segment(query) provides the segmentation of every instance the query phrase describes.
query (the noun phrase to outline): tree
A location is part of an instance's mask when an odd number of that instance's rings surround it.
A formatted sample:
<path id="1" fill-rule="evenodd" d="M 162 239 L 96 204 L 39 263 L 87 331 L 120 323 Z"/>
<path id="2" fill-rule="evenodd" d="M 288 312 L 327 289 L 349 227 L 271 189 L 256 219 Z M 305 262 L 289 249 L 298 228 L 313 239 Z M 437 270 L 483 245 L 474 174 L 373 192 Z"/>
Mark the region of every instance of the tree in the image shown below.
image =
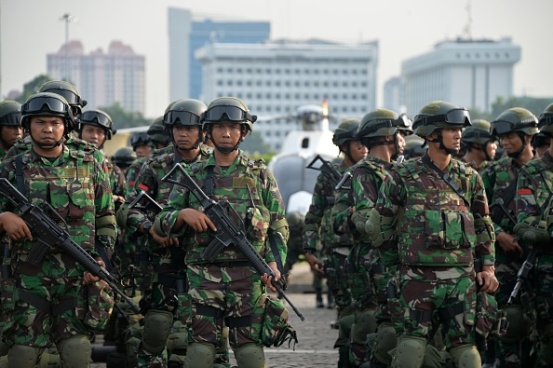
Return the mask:
<path id="1" fill-rule="evenodd" d="M 143 117 L 141 113 L 135 112 L 130 112 L 123 109 L 119 102 L 117 102 L 112 105 L 107 107 L 100 107 L 99 109 L 109 114 L 111 117 L 116 129 L 128 128 L 148 125 L 152 122 L 150 120 Z"/>
<path id="2" fill-rule="evenodd" d="M 46 82 L 52 80 L 48 75 L 43 74 L 36 77 L 28 83 L 24 84 L 23 91 L 21 95 L 14 100 L 22 104 L 32 95 L 38 92 L 41 86 Z"/>
<path id="3" fill-rule="evenodd" d="M 240 148 L 252 155 L 256 154 L 259 155 L 270 153 L 270 148 L 264 141 L 260 133 L 254 131 L 247 137 L 241 145 Z"/>

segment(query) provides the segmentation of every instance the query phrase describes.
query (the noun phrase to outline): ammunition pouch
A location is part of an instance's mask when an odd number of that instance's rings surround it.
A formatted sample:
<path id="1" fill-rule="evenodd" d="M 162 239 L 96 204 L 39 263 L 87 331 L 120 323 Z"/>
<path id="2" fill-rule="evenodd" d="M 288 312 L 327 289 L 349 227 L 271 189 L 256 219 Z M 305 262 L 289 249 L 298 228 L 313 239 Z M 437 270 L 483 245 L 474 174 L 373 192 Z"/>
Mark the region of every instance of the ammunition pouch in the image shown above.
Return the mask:
<path id="1" fill-rule="evenodd" d="M 261 331 L 261 341 L 264 346 L 269 347 L 271 346 L 278 347 L 288 341 L 289 345 L 294 341 L 294 346 L 298 341 L 296 332 L 288 323 L 288 313 L 282 301 L 267 294 L 263 294 L 260 298 L 260 303 L 264 303 L 264 313 Z"/>
<path id="2" fill-rule="evenodd" d="M 90 284 L 83 285 L 80 292 L 80 296 L 77 302 L 77 315 L 86 326 L 94 330 L 104 330 L 108 323 L 115 303 L 114 299 L 113 292 L 104 281 L 101 280 Z"/>

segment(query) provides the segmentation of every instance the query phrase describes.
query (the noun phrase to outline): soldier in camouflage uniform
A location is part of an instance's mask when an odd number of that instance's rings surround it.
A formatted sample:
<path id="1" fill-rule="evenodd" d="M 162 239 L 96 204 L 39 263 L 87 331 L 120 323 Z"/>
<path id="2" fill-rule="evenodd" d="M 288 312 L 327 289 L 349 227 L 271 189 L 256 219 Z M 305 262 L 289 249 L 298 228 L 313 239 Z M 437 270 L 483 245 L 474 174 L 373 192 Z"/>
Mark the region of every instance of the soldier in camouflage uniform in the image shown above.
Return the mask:
<path id="1" fill-rule="evenodd" d="M 286 264 L 285 262 L 284 269 L 285 277 L 288 278 L 291 270 L 294 264 L 298 262 L 303 254 L 303 240 L 304 216 L 298 211 L 291 211 L 286 214 L 286 218 L 289 226 L 289 239 L 287 245 L 288 250 Z"/>
<path id="2" fill-rule="evenodd" d="M 186 258 L 189 293 L 192 302 L 191 331 L 186 359 L 188 366 L 197 368 L 212 367 L 216 353 L 216 347 L 220 345 L 223 323 L 230 328 L 229 338 L 238 366 L 252 368 L 266 366 L 262 345 L 270 346 L 273 342 L 263 341 L 262 336 L 267 329 L 271 330 L 273 326 L 262 323 L 266 317 L 264 304 L 269 301 L 264 284 L 274 291 L 270 277 L 259 275 L 239 250 L 232 246 L 223 249 L 212 263 L 207 261 L 201 255 L 213 238 L 213 232 L 217 231 L 212 221 L 203 213 L 198 200 L 185 188 L 175 187 L 171 193 L 169 204 L 156 219 L 154 227 L 157 233 L 173 236 L 178 235 L 186 244 Z M 211 102 L 205 114 L 203 128 L 215 148 L 208 160 L 194 163 L 186 168 L 199 186 L 214 200 L 227 200 L 235 211 L 231 216 L 241 228 L 241 222 L 248 240 L 273 271 L 276 280 L 280 279 L 282 265 L 277 265 L 286 259 L 288 231 L 283 202 L 274 177 L 262 160 L 256 161 L 249 159 L 238 147 L 245 137 L 249 134 L 256 119 L 241 100 L 230 97 L 222 97 Z"/>
<path id="3" fill-rule="evenodd" d="M 518 238 L 524 241 L 529 250 L 534 249 L 538 253 L 531 265 L 534 269 L 528 274 L 529 282 L 524 284 L 521 299 L 523 306 L 527 308 L 530 301 L 535 309 L 536 322 L 533 326 L 537 334 L 537 340 L 534 344 L 534 348 L 537 352 L 537 367 L 553 367 L 553 311 L 551 307 L 553 303 L 553 242 L 552 238 L 553 228 L 553 147 L 551 145 L 539 160 L 532 160 L 520 169 L 517 184 L 516 207 L 518 224 L 514 227 L 514 231 Z M 539 124 L 540 132 L 550 138 L 553 134 L 553 104 L 550 104 L 539 117 Z M 530 285 L 530 290 L 526 289 L 525 285 Z"/>
<path id="4" fill-rule="evenodd" d="M 180 300 L 187 297 L 186 267 L 184 263 L 185 253 L 185 244 L 180 244 L 177 238 L 160 237 L 151 228 L 154 215 L 141 209 L 134 208 L 129 210 L 128 225 L 149 236 L 147 246 L 152 254 L 152 262 L 155 266 L 152 283 L 152 293 L 145 295 L 142 301 L 145 328 L 141 344 L 138 348 L 138 367 L 167 367 L 166 341 L 169 336 L 170 328 L 173 322 L 182 324 L 187 316 L 179 315 L 178 305 L 184 303 Z M 165 153 L 152 157 L 143 164 L 135 185 L 137 189 L 144 191 L 163 207 L 167 204 L 173 184 L 161 180 L 177 163 L 188 165 L 199 160 L 206 160 L 209 156 L 209 152 L 200 146 L 203 139 L 201 119 L 207 107 L 203 102 L 191 99 L 182 99 L 170 105 L 163 116 L 167 134 L 171 137 L 173 144 L 168 147 Z M 173 334 L 171 338 L 173 345 L 179 347 L 172 353 L 184 356 L 187 343 L 187 334 Z M 168 324 L 169 328 L 159 328 Z"/>
<path id="5" fill-rule="evenodd" d="M 502 367 L 516 367 L 527 366 L 522 357 L 529 356 L 530 343 L 524 326 L 528 325 L 527 316 L 519 301 L 507 306 L 507 301 L 516 282 L 516 275 L 524 260 L 525 251 L 513 233 L 513 229 L 516 224 L 516 205 L 514 200 L 516 192 L 516 181 L 520 168 L 532 160 L 534 156 L 531 145 L 532 137 L 538 133 L 538 122 L 536 117 L 526 109 L 515 107 L 502 112 L 491 124 L 492 136 L 497 137 L 507 156 L 489 164 L 488 168 L 481 174 L 490 206 L 490 216 L 493 222 L 496 236 L 496 274 L 500 282 L 500 286 L 496 295 L 499 308 L 505 311 L 509 327 L 505 336 L 495 341 L 496 354 L 501 363 Z"/>
<path id="6" fill-rule="evenodd" d="M 111 158 L 112 163 L 120 168 L 125 176 L 126 177 L 127 172 L 130 166 L 136 161 L 137 157 L 135 152 L 131 148 L 127 147 L 122 147 L 115 151 L 115 152 Z"/>
<path id="7" fill-rule="evenodd" d="M 61 365 L 68 367 L 88 367 L 91 351 L 90 339 L 93 328 L 102 328 L 110 314 L 113 300 L 104 299 L 105 305 L 91 302 L 90 293 L 103 289 L 101 295 L 106 295 L 105 284 L 89 273 L 73 259 L 55 249 L 49 251 L 35 266 L 28 257 L 32 248 L 45 246 L 38 243 L 37 234 L 24 223 L 4 197 L 0 201 L 0 229 L 12 238 L 12 258 L 11 267 L 15 287 L 8 293 L 3 291 L 4 302 L 9 299 L 9 305 L 4 304 L 6 320 L 3 332 L 3 339 L 9 346 L 9 367 L 36 367 L 45 349 L 53 342 L 60 353 Z M 7 179 L 36 205 L 44 201 L 50 204 L 61 226 L 69 232 L 73 240 L 103 264 L 99 254 L 101 248 L 112 248 L 116 233 L 112 198 L 106 168 L 96 161 L 90 152 L 76 151 L 64 145 L 64 138 L 73 127 L 73 117 L 68 103 L 60 95 L 46 92 L 33 95 L 22 106 L 22 125 L 32 138 L 32 150 L 5 161 L 0 167 L 0 176 Z M 88 319 L 87 316 L 98 314 L 99 319 Z"/>
<path id="8" fill-rule="evenodd" d="M 341 233 L 350 233 L 354 235 L 355 242 L 349 258 L 349 263 L 356 268 L 356 273 L 350 276 L 351 280 L 358 274 L 360 292 L 358 297 L 354 296 L 354 303 L 359 311 L 369 316 L 368 323 L 356 322 L 350 335 L 352 361 L 356 367 L 368 360 L 366 341 L 368 333 L 373 333 L 376 328 L 374 317 L 379 326 L 379 333 L 382 337 L 389 335 L 394 338 L 396 334 L 390 312 L 387 307 L 386 291 L 388 283 L 396 273 L 398 261 L 397 244 L 392 242 L 373 249 L 365 232 L 365 223 L 372 208 L 377 199 L 380 186 L 393 160 L 403 153 L 405 143 L 404 136 L 412 134 L 411 121 L 405 116 L 386 109 L 378 109 L 365 115 L 361 120 L 357 134 L 361 142 L 369 151 L 368 157 L 351 168 L 352 178 L 348 189 L 337 190 L 336 203 L 332 210 L 336 229 Z M 382 338 L 378 340 L 388 343 L 373 350 L 381 360 L 373 356 L 371 367 L 389 363 L 387 351 L 395 347 L 393 339 Z"/>
<path id="9" fill-rule="evenodd" d="M 18 140 L 22 138 L 23 132 L 21 125 L 21 104 L 15 101 L 6 100 L 0 103 L 0 161 L 5 157 L 6 153 Z"/>
<path id="10" fill-rule="evenodd" d="M 480 356 L 475 345 L 475 310 L 477 285 L 485 292 L 494 292 L 498 285 L 494 272 L 493 226 L 489 217 L 486 196 L 481 179 L 475 170 L 452 158 L 452 154 L 460 149 L 461 129 L 471 124 L 468 111 L 445 101 L 434 101 L 423 107 L 415 119 L 416 133 L 428 142 L 428 152 L 421 158 L 406 161 L 391 168 L 381 187 L 377 201 L 365 226 L 374 246 L 379 247 L 387 241 L 397 239 L 400 259 L 399 276 L 399 300 L 404 309 L 404 333 L 400 338 L 392 360 L 392 367 L 421 367 L 434 318 L 440 319 L 445 336 L 445 344 L 456 366 L 469 368 L 481 366 Z M 473 264 L 477 259 L 482 265 L 482 272 L 476 272 Z"/>
<path id="11" fill-rule="evenodd" d="M 425 141 L 419 137 L 413 134 L 405 137 L 404 158 L 406 160 L 413 158 L 421 157 L 425 154 L 426 150 L 425 146 Z"/>
<path id="12" fill-rule="evenodd" d="M 537 157 L 541 158 L 549 149 L 551 141 L 551 137 L 547 134 L 541 132 L 533 136 L 532 142 L 532 146 L 534 150 Z"/>
<path id="13" fill-rule="evenodd" d="M 462 146 L 464 146 L 466 152 L 462 160 L 471 166 L 476 170 L 482 173 L 487 165 L 487 162 L 496 160 L 495 158 L 497 147 L 496 140 L 491 133 L 491 126 L 488 121 L 481 119 L 472 121 L 472 126 L 468 127 L 463 130 L 461 141 Z"/>

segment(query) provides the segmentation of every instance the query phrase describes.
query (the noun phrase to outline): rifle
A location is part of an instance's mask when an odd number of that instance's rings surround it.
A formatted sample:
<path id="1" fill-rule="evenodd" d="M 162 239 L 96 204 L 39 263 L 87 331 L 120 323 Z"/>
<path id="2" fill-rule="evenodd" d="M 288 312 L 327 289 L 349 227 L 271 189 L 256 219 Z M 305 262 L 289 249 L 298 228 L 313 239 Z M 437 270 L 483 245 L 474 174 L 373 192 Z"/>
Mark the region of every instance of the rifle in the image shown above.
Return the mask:
<path id="1" fill-rule="evenodd" d="M 501 213 L 503 213 L 513 225 L 513 226 L 517 224 L 517 222 L 510 212 L 509 211 L 505 206 L 503 198 L 499 197 L 489 206 L 490 213 L 494 213 L 492 215 L 492 219 L 495 223 L 499 223 L 501 220 Z M 499 211 L 496 211 L 495 208 L 499 208 Z"/>
<path id="2" fill-rule="evenodd" d="M 143 190 L 141 190 L 134 200 L 129 204 L 128 208 L 134 208 L 138 209 L 142 211 L 148 211 L 153 213 L 156 215 L 161 212 L 163 208 L 150 196 Z"/>
<path id="3" fill-rule="evenodd" d="M 515 285 L 511 293 L 507 302 L 507 306 L 513 303 L 517 297 L 523 285 L 526 281 L 529 274 L 533 267 L 537 256 L 538 250 L 536 245 L 534 245 L 528 255 L 526 259 L 517 273 L 517 280 Z"/>
<path id="4" fill-rule="evenodd" d="M 59 226 L 47 213 L 52 214 L 58 214 L 47 202 L 43 202 L 38 206 L 34 205 L 5 178 L 0 178 L 0 192 L 10 200 L 19 211 L 20 217 L 24 220 L 28 227 L 34 231 L 38 243 L 31 250 L 26 261 L 36 266 L 43 259 L 49 249 L 56 247 L 64 251 L 77 262 L 83 266 L 85 270 L 98 277 L 105 282 L 131 306 L 136 313 L 140 313 L 140 308 L 135 304 L 133 300 L 117 287 L 115 278 L 88 253 L 73 240 L 68 232 Z"/>
<path id="5" fill-rule="evenodd" d="M 162 180 L 163 181 L 187 188 L 200 202 L 204 212 L 216 226 L 217 232 L 214 238 L 204 251 L 202 255 L 208 262 L 213 262 L 219 253 L 226 247 L 230 245 L 236 246 L 244 255 L 260 275 L 266 274 L 272 277 L 272 284 L 277 289 L 279 296 L 283 297 L 298 316 L 303 321 L 305 318 L 291 302 L 284 292 L 285 286 L 283 276 L 277 283 L 274 280 L 275 275 L 273 271 L 248 240 L 242 228 L 237 226 L 228 215 L 228 211 L 236 213 L 228 201 L 214 201 L 208 197 L 180 164 L 176 164 Z M 176 172 L 182 173 L 182 182 L 176 180 Z"/>
<path id="6" fill-rule="evenodd" d="M 330 162 L 324 159 L 318 154 L 306 167 L 307 168 L 327 173 L 332 178 L 333 183 L 335 187 L 341 180 L 342 176 L 336 168 L 332 166 Z M 315 168 L 314 164 L 320 160 L 321 165 Z"/>

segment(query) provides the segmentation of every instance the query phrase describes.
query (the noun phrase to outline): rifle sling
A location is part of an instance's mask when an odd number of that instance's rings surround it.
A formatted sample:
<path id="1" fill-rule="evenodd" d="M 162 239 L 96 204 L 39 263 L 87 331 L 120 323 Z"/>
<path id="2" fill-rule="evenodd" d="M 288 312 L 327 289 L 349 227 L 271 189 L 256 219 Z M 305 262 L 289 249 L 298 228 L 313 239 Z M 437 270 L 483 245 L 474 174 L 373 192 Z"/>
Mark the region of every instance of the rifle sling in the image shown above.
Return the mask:
<path id="1" fill-rule="evenodd" d="M 464 191 L 463 191 L 451 177 L 448 173 L 446 173 L 436 166 L 430 159 L 428 155 L 424 155 L 422 159 L 423 162 L 433 170 L 451 187 L 463 200 L 468 207 L 470 207 L 470 202 L 466 199 Z"/>

